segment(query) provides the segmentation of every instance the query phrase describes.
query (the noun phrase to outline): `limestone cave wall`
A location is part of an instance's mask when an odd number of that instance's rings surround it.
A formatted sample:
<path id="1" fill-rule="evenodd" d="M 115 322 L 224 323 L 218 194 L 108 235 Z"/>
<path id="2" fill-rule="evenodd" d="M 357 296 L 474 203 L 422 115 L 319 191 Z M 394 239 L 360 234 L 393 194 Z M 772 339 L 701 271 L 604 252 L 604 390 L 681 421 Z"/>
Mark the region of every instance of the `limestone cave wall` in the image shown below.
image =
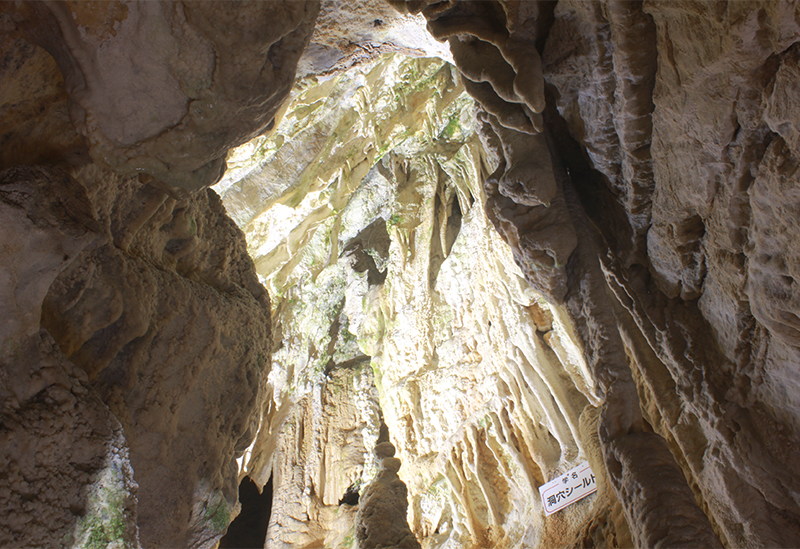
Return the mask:
<path id="1" fill-rule="evenodd" d="M 526 268 L 527 279 L 555 301 L 563 301 L 576 327 L 586 358 L 605 398 L 599 433 L 607 470 L 639 546 L 659 543 L 712 545 L 716 536 L 727 546 L 796 546 L 797 492 L 793 479 L 758 472 L 792 471 L 797 425 L 785 387 L 795 384 L 786 377 L 796 363 L 785 326 L 791 317 L 791 249 L 786 245 L 761 252 L 765 233 L 772 242 L 789 233 L 782 218 L 793 206 L 784 191 L 773 194 L 779 209 L 766 206 L 762 188 L 777 179 L 791 186 L 795 153 L 788 142 L 797 117 L 778 105 L 792 101 L 782 89 L 798 36 L 796 4 L 657 2 L 470 4 L 447 5 L 411 1 L 401 6 L 425 14 L 432 34 L 449 39 L 455 60 L 470 85 L 466 88 L 484 105 L 487 147 L 496 149 L 500 165 L 486 187 L 497 199 L 487 212 Z M 663 441 L 648 432 L 650 426 L 666 440 L 714 530 L 704 526 L 692 499 L 656 479 L 656 470 L 678 479 Z M 567 214 L 566 228 L 531 238 L 542 218 L 555 215 L 554 207 Z M 647 502 L 667 498 L 673 511 L 657 515 Z M 479 70 L 494 58 L 503 70 Z M 548 155 L 553 162 L 553 175 L 541 171 Z M 651 464 L 642 449 L 664 456 Z M 691 515 L 691 523 L 683 533 L 675 526 Z M 528 68 L 517 67 L 523 50 Z M 649 494 L 637 503 L 634 490 Z M 603 326 L 614 323 L 620 329 L 609 332 Z M 776 164 L 788 166 L 778 177 Z"/>
<path id="2" fill-rule="evenodd" d="M 347 455 L 360 455 L 361 471 L 346 466 L 354 457 L 327 459 L 332 432 L 355 429 L 337 414 L 344 403 L 331 407 L 327 392 L 354 363 L 371 365 L 382 415 L 400 463 L 399 476 L 407 486 L 409 526 L 424 547 L 463 546 L 550 547 L 578 543 L 591 523 L 601 525 L 597 539 L 630 537 L 623 521 L 617 534 L 610 508 L 613 497 L 601 473 L 601 491 L 591 505 L 577 506 L 545 522 L 537 487 L 551 477 L 589 458 L 603 471 L 595 433 L 599 398 L 568 318 L 529 287 L 510 252 L 485 215 L 487 158 L 476 130 L 474 101 L 467 95 L 452 66 L 439 60 L 394 55 L 323 81 L 303 80 L 276 129 L 237 169 L 246 175 L 237 181 L 224 179 L 220 186 L 224 203 L 246 233 L 257 270 L 273 295 L 275 336 L 272 378 L 276 410 L 298 401 L 277 442 L 275 503 L 268 541 L 274 547 L 300 546 L 318 540 L 334 546 L 349 508 L 339 503 L 355 480 L 368 493 L 376 482 L 371 449 L 379 435 L 376 422 L 363 420 L 359 428 L 371 433 L 372 444 L 347 443 Z M 264 461 L 252 458 L 243 465 L 250 475 L 264 479 Z M 263 191 L 269 181 L 271 200 L 256 202 L 249 198 Z M 306 159 L 303 163 L 283 161 L 284 155 Z M 315 445 L 320 448 L 317 459 L 308 454 Z M 352 481 L 332 483 L 344 475 Z M 359 522 L 351 525 L 357 538 Z"/>
<path id="3" fill-rule="evenodd" d="M 257 427 L 253 423 L 269 392 L 270 323 L 269 296 L 257 280 L 242 233 L 226 215 L 217 195 L 204 187 L 220 178 L 227 149 L 264 131 L 292 86 L 294 67 L 313 27 L 317 5 L 294 2 L 285 6 L 258 2 L 229 11 L 227 3 L 58 3 L 2 4 L 2 199 L 3 219 L 2 430 L 3 488 L 0 545 L 10 547 L 213 546 L 237 511 L 238 472 L 235 460 L 249 445 Z"/>
<path id="4" fill-rule="evenodd" d="M 274 491 L 266 547 L 800 547 L 800 463 L 795 456 L 800 434 L 800 306 L 797 302 L 800 127 L 800 6 L 792 1 L 371 0 L 356 10 L 349 2 L 8 2 L 0 10 L 0 546 L 214 547 L 239 511 L 237 484 L 246 477 Z M 546 517 L 537 487 L 585 460 L 597 475 L 598 493 Z"/>

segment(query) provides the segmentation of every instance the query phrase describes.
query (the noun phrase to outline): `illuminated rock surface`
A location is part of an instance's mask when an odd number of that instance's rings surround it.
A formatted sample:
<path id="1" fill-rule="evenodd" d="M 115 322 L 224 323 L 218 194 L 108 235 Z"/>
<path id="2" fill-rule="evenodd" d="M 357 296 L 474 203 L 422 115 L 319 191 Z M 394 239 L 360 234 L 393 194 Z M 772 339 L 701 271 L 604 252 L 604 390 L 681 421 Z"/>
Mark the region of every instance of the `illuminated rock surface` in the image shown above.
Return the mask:
<path id="1" fill-rule="evenodd" d="M 475 128 L 473 103 L 458 84 L 452 67 L 438 60 L 391 57 L 321 84 L 325 93 L 302 82 L 281 124 L 253 157 L 259 162 L 242 181 L 227 186 L 222 200 L 245 230 L 258 273 L 272 290 L 276 336 L 272 382 L 292 399 L 300 391 L 316 402 L 320 384 L 330 387 L 327 374 L 352 360 L 366 360 L 373 367 L 383 416 L 403 466 L 399 475 L 408 487 L 410 527 L 425 546 L 487 544 L 501 547 L 562 545 L 578 540 L 580 530 L 596 515 L 607 521 L 608 497 L 593 497 L 561 514 L 558 527 L 544 524 L 537 485 L 587 458 L 598 459 L 596 437 L 580 423 L 592 425 L 599 400 L 569 324 L 526 284 L 508 249 L 483 213 L 486 200 L 481 184 L 486 162 Z M 330 484 L 349 459 L 314 461 L 304 449 L 304 458 L 294 457 L 294 472 L 280 468 L 282 477 L 310 477 L 311 492 L 326 509 L 343 497 L 349 483 Z M 271 540 L 275 546 L 300 546 L 299 538 L 276 539 L 291 529 L 279 521 L 282 502 L 293 506 L 303 492 L 292 487 L 292 496 L 281 497 L 282 479 L 278 479 Z M 281 452 L 329 443 L 324 426 L 299 428 L 291 418 L 287 433 L 313 438 L 314 443 L 284 438 Z M 331 519 L 307 511 L 287 510 L 302 531 L 317 520 L 332 529 Z M 338 412 L 322 410 L 315 422 L 331 422 L 327 429 L 342 429 Z M 275 198 L 258 202 L 244 198 L 268 192 Z M 281 161 L 288 154 L 309 163 Z"/>

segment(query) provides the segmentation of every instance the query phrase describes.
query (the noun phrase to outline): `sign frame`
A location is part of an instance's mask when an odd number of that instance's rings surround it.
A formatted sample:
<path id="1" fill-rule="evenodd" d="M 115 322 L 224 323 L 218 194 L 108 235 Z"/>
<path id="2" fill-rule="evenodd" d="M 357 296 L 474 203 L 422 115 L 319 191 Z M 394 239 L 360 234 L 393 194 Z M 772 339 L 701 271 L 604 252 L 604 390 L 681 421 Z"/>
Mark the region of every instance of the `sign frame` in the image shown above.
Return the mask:
<path id="1" fill-rule="evenodd" d="M 588 462 L 585 461 L 563 474 L 540 486 L 539 490 L 544 510 L 546 516 L 553 514 L 581 500 L 597 491 L 597 485 L 595 476 Z"/>

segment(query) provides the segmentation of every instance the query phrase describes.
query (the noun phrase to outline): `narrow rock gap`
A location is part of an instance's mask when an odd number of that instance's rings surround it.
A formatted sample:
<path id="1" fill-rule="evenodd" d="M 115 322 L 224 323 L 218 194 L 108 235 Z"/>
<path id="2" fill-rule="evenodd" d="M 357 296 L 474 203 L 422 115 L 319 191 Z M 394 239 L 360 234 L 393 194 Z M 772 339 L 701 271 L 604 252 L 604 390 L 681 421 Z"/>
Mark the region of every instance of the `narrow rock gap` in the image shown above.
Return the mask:
<path id="1" fill-rule="evenodd" d="M 359 487 L 353 482 L 348 488 L 342 497 L 339 501 L 339 506 L 344 504 L 352 506 L 358 505 L 359 501 Z"/>
<path id="2" fill-rule="evenodd" d="M 549 84 L 546 88 L 547 96 L 547 107 L 545 111 L 545 121 L 552 144 L 551 148 L 557 150 L 562 164 L 568 173 L 581 203 L 588 217 L 598 228 L 610 247 L 617 256 L 624 257 L 629 250 L 620 248 L 624 246 L 629 247 L 633 232 L 627 219 L 624 208 L 604 180 L 604 176 L 593 168 L 584 148 L 571 136 L 566 122 L 556 109 L 555 90 Z"/>
<path id="3" fill-rule="evenodd" d="M 240 513 L 229 526 L 226 534 L 220 539 L 219 549 L 252 549 L 260 549 L 264 547 L 271 512 L 273 489 L 273 482 L 271 477 L 260 493 L 255 483 L 249 476 L 245 476 L 239 487 L 239 501 L 242 508 Z"/>
<path id="4" fill-rule="evenodd" d="M 536 39 L 535 46 L 540 55 L 544 52 L 545 45 L 551 29 L 555 20 L 555 9 L 559 0 L 544 0 L 539 2 L 538 9 L 540 10 L 536 22 Z"/>

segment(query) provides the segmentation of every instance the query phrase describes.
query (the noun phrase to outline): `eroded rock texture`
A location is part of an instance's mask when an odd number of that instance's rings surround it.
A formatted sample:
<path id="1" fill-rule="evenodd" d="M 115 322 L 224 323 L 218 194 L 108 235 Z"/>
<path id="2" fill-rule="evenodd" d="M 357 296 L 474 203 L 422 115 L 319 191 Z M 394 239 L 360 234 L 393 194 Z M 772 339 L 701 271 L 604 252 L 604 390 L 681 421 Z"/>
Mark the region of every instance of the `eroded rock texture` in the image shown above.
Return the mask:
<path id="1" fill-rule="evenodd" d="M 267 546 L 548 547 L 800 547 L 800 491 L 796 453 L 800 427 L 798 275 L 800 11 L 795 1 L 393 1 L 356 8 L 342 1 L 325 0 L 316 31 L 317 2 L 85 2 L 5 3 L 1 5 L 0 261 L 0 422 L 0 544 L 11 546 L 213 546 L 237 510 L 236 483 L 247 474 L 261 487 L 274 473 L 275 499 Z M 585 459 L 597 475 L 598 493 L 546 517 L 537 488 Z M 208 185 L 220 179 L 226 162 L 230 168 L 218 188 L 233 219 L 247 234 L 249 248 Z M 458 68 L 433 60 L 378 56 L 386 52 L 442 55 Z M 416 38 L 422 21 L 440 46 Z M 302 78 L 284 107 L 298 62 Z"/>
<path id="2" fill-rule="evenodd" d="M 364 545 L 391 546 L 393 542 L 428 547 L 448 546 L 547 547 L 575 544 L 590 530 L 599 544 L 630 537 L 604 477 L 596 434 L 598 397 L 567 318 L 530 289 L 511 254 L 483 213 L 487 200 L 482 182 L 492 170 L 475 130 L 474 107 L 450 68 L 439 61 L 394 57 L 314 87 L 304 82 L 273 137 L 258 145 L 264 152 L 241 181 L 228 183 L 223 199 L 245 230 L 258 270 L 273 290 L 276 303 L 276 348 L 272 378 L 277 402 L 300 398 L 299 408 L 306 411 L 333 382 L 326 373 L 362 354 L 371 357 L 383 416 L 402 468 L 383 472 L 361 495 L 369 494 L 369 505 L 359 498 L 356 536 Z M 587 458 L 597 464 L 600 492 L 550 521 L 544 520 L 537 485 Z M 276 500 L 291 502 L 319 500 L 322 480 L 342 475 L 335 464 L 307 457 L 276 468 L 287 478 L 304 479 L 300 485 L 275 483 Z M 274 513 L 268 541 L 281 548 L 288 538 L 300 543 L 323 537 L 301 533 L 313 529 L 329 533 L 338 529 L 312 505 L 297 503 L 289 521 Z M 337 427 L 336 414 L 319 412 L 304 421 L 291 414 L 281 437 L 281 453 L 295 457 L 301 435 Z M 290 153 L 310 160 L 302 165 L 276 160 Z M 270 193 L 257 210 L 244 196 Z M 247 467 L 258 476 L 261 465 L 253 460 Z M 407 524 L 398 518 L 407 498 Z"/>
<path id="3" fill-rule="evenodd" d="M 798 27 L 794 3 L 759 4 L 582 2 L 536 3 L 406 2 L 403 10 L 424 15 L 434 36 L 448 41 L 466 88 L 482 107 L 476 120 L 484 151 L 467 180 L 485 181 L 483 190 L 468 186 L 457 193 L 459 207 L 444 206 L 443 221 L 430 221 L 423 205 L 382 214 L 392 241 L 385 280 L 360 292 L 362 301 L 382 304 L 359 320 L 359 307 L 345 306 L 350 326 L 377 369 L 381 403 L 401 459 L 414 465 L 416 478 L 408 477 L 411 528 L 432 547 L 456 539 L 466 544 L 565 543 L 566 537 L 526 539 L 506 501 L 523 502 L 519 495 L 491 499 L 514 474 L 488 475 L 489 463 L 504 464 L 493 449 L 526 419 L 500 414 L 488 425 L 469 428 L 471 413 L 450 423 L 436 411 L 444 395 L 434 386 L 443 379 L 461 395 L 495 374 L 513 388 L 497 365 L 462 387 L 453 379 L 463 358 L 450 346 L 457 337 L 446 327 L 441 340 L 418 319 L 435 318 L 440 326 L 460 325 L 457 302 L 473 313 L 488 291 L 468 299 L 482 263 L 473 261 L 459 271 L 458 292 L 443 290 L 460 236 L 467 230 L 471 200 L 481 206 L 510 247 L 527 283 L 547 297 L 590 381 L 583 390 L 576 376 L 547 384 L 554 398 L 572 384 L 601 409 L 582 422 L 568 416 L 581 399 L 572 393 L 559 404 L 542 404 L 542 414 L 566 413 L 568 425 L 597 428 L 597 435 L 571 428 L 574 443 L 585 453 L 590 446 L 611 487 L 605 519 L 584 517 L 580 536 L 603 530 L 614 543 L 625 544 L 627 526 L 637 546 L 795 545 L 797 504 L 790 453 L 796 434 L 791 373 L 794 360 L 790 244 L 792 209 L 794 123 L 789 116 Z M 450 200 L 424 190 L 429 171 L 420 148 L 390 149 L 375 171 L 400 190 L 414 180 L 414 204 Z M 425 498 L 425 460 L 446 454 L 435 440 L 444 433 L 455 448 L 447 466 L 446 486 L 455 502 L 445 512 Z M 293 281 L 285 253 L 270 251 L 262 265 L 282 281 Z M 297 229 L 286 241 L 287 250 L 302 250 L 315 241 L 309 226 L 293 222 Z M 335 254 L 330 250 L 315 261 L 296 263 L 323 275 Z M 543 379 L 560 367 L 539 356 L 532 363 Z M 488 355 L 475 329 L 472 349 L 482 359 Z M 523 324 L 515 319 L 503 341 L 511 343 Z M 566 464 L 561 462 L 529 485 L 537 486 Z M 616 534 L 598 524 L 620 523 L 620 510 L 626 518 Z M 558 436 L 561 455 L 569 455 L 568 437 Z M 466 399 L 474 408 L 491 391 Z M 282 243 L 264 241 L 264 251 L 281 249 Z M 305 207 L 294 199 L 281 201 L 296 211 Z M 525 389 L 537 386 L 520 369 Z M 374 249 L 375 266 L 388 260 Z M 394 249 L 404 260 L 393 270 Z M 437 309 L 437 299 L 449 305 L 448 313 Z M 444 407 L 458 410 L 458 395 Z M 509 270 L 488 280 L 505 280 Z M 543 441 L 530 444 L 541 452 Z"/>
<path id="4" fill-rule="evenodd" d="M 277 548 L 305 547 L 310 546 L 343 547 L 353 546 L 356 534 L 356 514 L 360 500 L 359 494 L 372 480 L 376 471 L 376 459 L 370 454 L 378 439 L 381 420 L 377 393 L 368 360 L 358 359 L 330 371 L 324 384 L 320 384 L 296 403 L 283 426 L 276 445 L 272 470 L 274 491 L 273 506 L 266 546 Z M 400 518 L 405 522 L 404 513 Z"/>
<path id="5" fill-rule="evenodd" d="M 143 171 L 172 187 L 193 191 L 215 183 L 223 174 L 227 150 L 266 131 L 293 84 L 294 69 L 311 33 L 319 5 L 313 0 L 306 2 L 244 2 L 231 9 L 229 2 L 35 2 L 7 10 L 5 24 L 16 26 L 20 35 L 45 49 L 54 58 L 62 74 L 69 99 L 69 116 L 77 132 L 83 136 L 93 160 L 124 175 Z"/>
<path id="6" fill-rule="evenodd" d="M 793 119 L 785 109 L 793 96 L 786 88 L 799 38 L 796 3 L 626 2 L 558 2 L 545 34 L 535 34 L 533 22 L 505 4 L 476 8 L 465 3 L 433 4 L 418 2 L 407 5 L 426 14 L 432 33 L 445 26 L 481 42 L 472 50 L 500 52 L 513 68 L 504 47 L 524 27 L 537 38 L 549 107 L 544 109 L 544 129 L 558 181 L 563 179 L 567 210 L 578 242 L 565 269 L 566 292 L 550 292 L 551 297 L 564 299 L 590 367 L 606 399 L 599 431 L 606 464 L 639 545 L 662 543 L 712 545 L 716 536 L 729 546 L 796 546 L 797 489 L 792 479 L 796 460 L 789 457 L 797 435 L 795 407 L 785 388 L 796 383 L 786 372 L 793 370 L 790 244 L 777 235 L 795 234 L 786 222 L 794 185 Z M 670 512 L 654 522 L 638 520 L 651 497 L 640 498 L 627 490 L 633 485 L 670 492 L 668 484 L 643 471 L 658 464 L 628 457 L 634 449 L 651 445 L 655 456 L 664 443 L 643 434 L 637 404 L 640 398 L 644 419 L 665 437 L 714 530 L 701 528 L 702 516 L 687 495 L 677 496 Z M 491 115 L 501 99 L 517 112 L 518 97 L 503 97 L 503 84 L 515 78 L 504 65 L 493 77 L 481 76 L 493 86 L 491 96 L 472 93 Z M 523 128 L 508 118 L 487 116 L 487 144 L 495 135 L 498 163 L 509 162 L 507 130 Z M 503 189 L 501 177 L 498 192 L 510 199 L 503 211 L 520 212 L 522 200 Z M 505 238 L 523 256 L 540 259 L 538 250 L 525 250 L 512 233 Z M 454 52 L 455 61 L 467 78 L 474 80 L 472 68 Z M 484 11 L 483 23 L 465 22 L 464 12 Z M 551 187 L 540 184 L 534 193 L 522 188 L 534 201 Z M 534 285 L 552 289 L 536 273 L 526 275 Z M 526 172 L 541 178 L 543 162 Z M 540 148 L 529 144 L 530 156 L 541 157 Z M 766 199 L 767 185 L 777 190 Z"/>
<path id="7" fill-rule="evenodd" d="M 122 179 L 93 166 L 69 175 L 39 168 L 6 170 L 3 191 L 9 207 L 32 208 L 28 219 L 59 237 L 22 235 L 3 244 L 10 257 L 26 257 L 32 268 L 19 260 L 8 260 L 9 308 L 29 311 L 24 334 L 12 333 L 3 338 L 11 361 L 4 369 L 10 388 L 5 400 L 4 426 L 23 428 L 36 440 L 38 460 L 8 454 L 10 472 L 20 470 L 20 480 L 9 479 L 9 488 L 23 497 L 63 499 L 71 514 L 47 524 L 46 512 L 31 524 L 36 506 L 21 504 L 22 517 L 9 516 L 7 544 L 49 544 L 40 529 L 57 539 L 89 535 L 89 539 L 137 543 L 136 520 L 140 521 L 139 538 L 143 545 L 208 545 L 225 529 L 236 500 L 237 474 L 234 461 L 253 437 L 251 419 L 263 396 L 269 364 L 269 299 L 258 283 L 238 229 L 224 216 L 220 203 L 212 191 L 182 203 L 135 179 Z M 30 451 L 16 434 L 10 437 L 7 447 Z M 68 462 L 79 474 L 48 472 L 48 467 L 64 468 Z M 47 487 L 49 475 L 63 483 L 70 477 L 72 485 Z M 13 254 L 14 242 L 34 247 L 28 252 Z M 131 467 L 139 492 L 113 484 L 132 484 Z M 102 502 L 110 516 L 93 517 Z M 138 500 L 138 514 L 125 510 Z M 63 449 L 74 446 L 74 455 Z"/>
<path id="8" fill-rule="evenodd" d="M 408 505 L 407 497 L 408 493 L 405 485 L 398 475 L 401 464 L 400 460 L 394 456 L 395 452 L 394 446 L 389 441 L 379 442 L 375 449 L 375 454 L 379 461 L 379 470 L 362 495 L 358 511 L 356 536 L 359 547 L 366 549 L 376 549 L 386 547 L 395 547 L 399 549 L 419 549 L 420 545 L 406 522 L 406 513 Z"/>
<path id="9" fill-rule="evenodd" d="M 367 62 L 375 61 L 381 56 L 392 53 L 401 53 L 412 56 L 451 58 L 447 45 L 438 43 L 426 30 L 423 17 L 400 13 L 384 0 L 365 0 L 355 3 L 344 0 L 322 0 L 314 31 L 298 65 L 297 78 L 337 73 Z"/>
<path id="10" fill-rule="evenodd" d="M 2 167 L 41 162 L 50 167 L 19 167 L 3 171 L 3 361 L 2 380 L 3 469 L 0 543 L 4 546 L 214 546 L 237 510 L 237 462 L 253 440 L 269 395 L 267 380 L 270 364 L 270 303 L 245 249 L 243 235 L 226 215 L 216 194 L 203 188 L 221 177 L 227 150 L 266 130 L 292 85 L 296 63 L 311 33 L 317 9 L 316 3 L 239 3 L 234 10 L 228 2 L 54 2 L 46 3 L 4 3 L 0 12 L 2 36 Z"/>
<path id="11" fill-rule="evenodd" d="M 554 2 L 435 2 L 398 0 L 390 2 L 400 10 L 423 14 L 428 21 L 428 29 L 438 40 L 447 40 L 466 89 L 480 104 L 485 111 L 480 118 L 492 129 L 489 136 L 484 132 L 484 146 L 495 153 L 493 174 L 486 180 L 487 214 L 498 231 L 514 250 L 516 263 L 522 268 L 527 280 L 542 294 L 557 302 L 563 302 L 566 292 L 566 263 L 576 244 L 576 235 L 566 211 L 563 194 L 555 177 L 546 138 L 542 133 L 545 92 L 540 51 L 553 17 Z"/>
<path id="12" fill-rule="evenodd" d="M 212 190 L 182 202 L 136 179 L 121 179 L 93 167 L 76 173 L 90 194 L 95 216 L 104 229 L 102 237 L 83 250 L 51 286 L 44 306 L 43 323 L 69 359 L 87 373 L 89 381 L 123 426 L 131 447 L 131 460 L 139 486 L 141 544 L 204 545 L 224 530 L 236 499 L 237 479 L 234 458 L 246 448 L 252 434 L 251 418 L 260 403 L 269 367 L 269 301 L 265 290 L 258 283 L 236 227 L 224 215 L 221 205 Z"/>
<path id="13" fill-rule="evenodd" d="M 29 167 L 0 171 L 0 216 L 4 230 L 0 266 L 2 321 L 0 356 L 0 440 L 2 472 L 0 479 L 0 507 L 3 517 L 0 527 L 0 544 L 8 547 L 104 544 L 116 540 L 136 542 L 136 488 L 128 457 L 128 446 L 119 423 L 91 386 L 85 372 L 66 359 L 47 331 L 40 328 L 41 305 L 50 284 L 96 236 L 100 227 L 92 217 L 85 194 L 79 184 L 63 172 Z"/>

